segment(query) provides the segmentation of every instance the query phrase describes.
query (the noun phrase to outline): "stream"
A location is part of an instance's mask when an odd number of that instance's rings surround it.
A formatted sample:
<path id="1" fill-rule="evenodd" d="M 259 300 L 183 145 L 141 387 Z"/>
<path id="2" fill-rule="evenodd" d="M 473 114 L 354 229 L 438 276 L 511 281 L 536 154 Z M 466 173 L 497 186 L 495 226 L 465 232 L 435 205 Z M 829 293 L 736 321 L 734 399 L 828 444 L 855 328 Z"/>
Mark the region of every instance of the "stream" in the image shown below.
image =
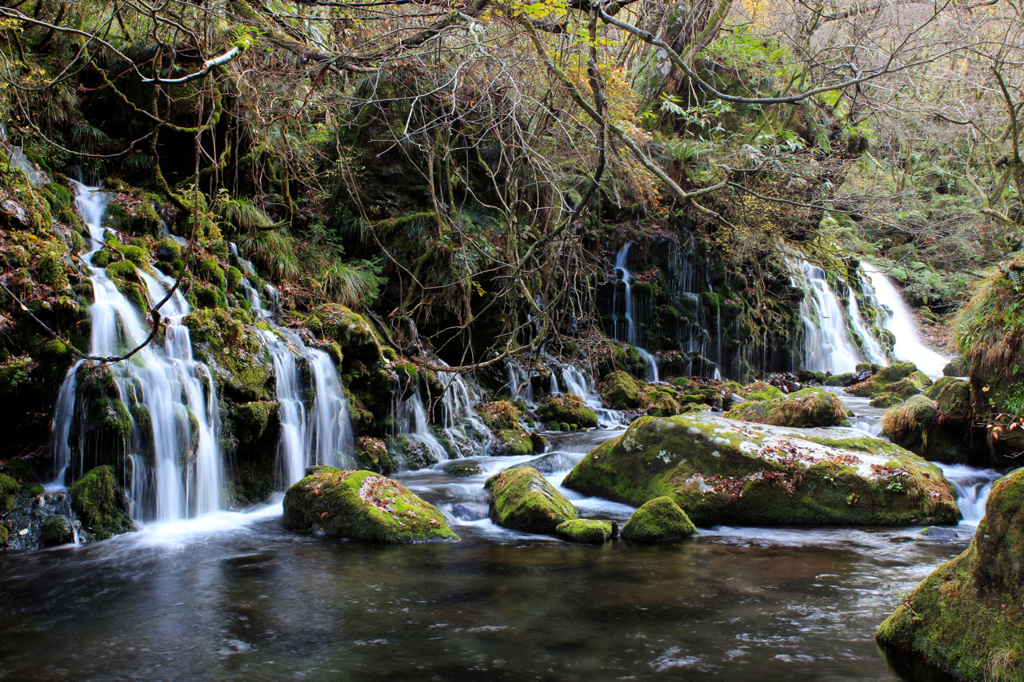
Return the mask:
<path id="1" fill-rule="evenodd" d="M 618 541 L 601 546 L 581 546 L 499 528 L 488 519 L 483 480 L 493 472 L 533 458 L 474 457 L 484 471 L 475 477 L 457 478 L 442 471 L 445 464 L 396 476 L 408 487 L 446 511 L 461 543 L 385 546 L 291 533 L 282 528 L 280 502 L 245 513 L 217 512 L 196 519 L 148 524 L 143 530 L 100 543 L 0 555 L 0 679 L 291 680 L 597 680 L 638 679 L 945 680 L 930 670 L 894 670 L 876 647 L 872 634 L 902 593 L 967 546 L 978 518 L 968 518 L 944 541 L 922 537 L 919 528 L 711 528 L 692 541 L 649 547 Z M 551 434 L 550 453 L 539 466 L 556 485 L 591 446 L 622 431 L 606 428 L 577 434 Z M 994 473 L 955 466 L 946 472 L 964 497 L 961 506 L 976 512 Z M 564 491 L 584 515 L 625 520 L 633 508 Z"/>

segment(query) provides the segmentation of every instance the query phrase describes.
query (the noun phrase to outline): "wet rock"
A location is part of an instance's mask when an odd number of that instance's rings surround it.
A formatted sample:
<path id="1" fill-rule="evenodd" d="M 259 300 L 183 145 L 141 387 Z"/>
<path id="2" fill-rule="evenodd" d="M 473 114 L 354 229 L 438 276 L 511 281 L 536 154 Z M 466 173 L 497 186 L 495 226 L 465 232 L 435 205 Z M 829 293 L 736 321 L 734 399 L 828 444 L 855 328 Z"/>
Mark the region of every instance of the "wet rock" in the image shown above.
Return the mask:
<path id="1" fill-rule="evenodd" d="M 929 460 L 951 463 L 961 463 L 970 461 L 974 454 L 970 436 L 972 425 L 972 413 L 973 393 L 969 382 L 949 377 L 943 377 L 926 389 L 924 395 L 915 395 L 888 410 L 883 418 L 882 433 L 892 441 Z"/>
<path id="2" fill-rule="evenodd" d="M 592 410 L 587 408 L 582 398 L 572 393 L 567 393 L 562 396 L 551 396 L 542 403 L 537 412 L 542 421 L 549 423 L 567 424 L 572 427 L 581 428 L 597 427 L 598 423 L 597 414 Z"/>
<path id="3" fill-rule="evenodd" d="M 621 535 L 624 539 L 640 542 L 654 542 L 692 536 L 696 535 L 698 531 L 688 516 L 671 497 L 663 496 L 648 501 L 635 512 L 622 528 Z"/>
<path id="4" fill-rule="evenodd" d="M 332 467 L 320 466 L 307 469 L 305 478 L 291 486 L 285 494 L 283 520 L 286 527 L 293 530 L 312 532 L 322 531 L 325 535 L 382 542 L 404 542 L 428 540 L 458 540 L 458 536 L 448 527 L 445 517 L 437 508 L 421 499 L 396 481 L 366 470 L 340 470 Z"/>
<path id="5" fill-rule="evenodd" d="M 543 474 L 553 474 L 570 470 L 579 462 L 579 456 L 574 457 L 564 453 L 553 453 L 532 459 L 514 466 L 516 467 L 531 467 Z"/>
<path id="6" fill-rule="evenodd" d="M 468 463 L 456 463 L 444 468 L 445 472 L 451 475 L 459 477 L 468 477 L 478 475 L 482 473 L 482 469 L 478 464 Z"/>
<path id="7" fill-rule="evenodd" d="M 1024 592 L 1024 469 L 1020 469 L 995 482 L 988 499 L 985 516 L 979 526 L 973 543 L 958 557 L 940 566 L 903 599 L 892 615 L 881 624 L 876 633 L 877 640 L 889 649 L 908 653 L 924 658 L 928 663 L 969 681 L 1023 679 L 1018 655 L 1024 650 L 1024 604 L 1020 597 Z"/>
<path id="8" fill-rule="evenodd" d="M 506 430 L 496 432 L 496 439 L 492 441 L 489 451 L 492 456 L 520 456 L 529 455 L 534 453 L 534 443 L 529 433 L 519 430 Z"/>
<path id="9" fill-rule="evenodd" d="M 911 362 L 898 362 L 885 368 L 866 379 L 847 388 L 847 392 L 857 397 L 871 397 L 884 393 L 904 398 L 920 393 L 922 389 L 931 385 L 932 381 Z"/>
<path id="10" fill-rule="evenodd" d="M 656 497 L 670 496 L 695 524 L 846 524 L 905 525 L 917 522 L 939 524 L 955 523 L 960 517 L 953 492 L 937 467 L 889 442 L 838 429 L 793 429 L 731 420 L 708 413 L 695 413 L 667 419 L 641 418 L 633 422 L 624 434 L 593 449 L 567 476 L 563 485 L 573 490 L 639 506 Z"/>
<path id="11" fill-rule="evenodd" d="M 607 542 L 612 536 L 612 525 L 610 521 L 576 519 L 572 519 L 559 524 L 556 528 L 556 532 L 559 536 L 572 542 L 596 544 Z"/>
<path id="12" fill-rule="evenodd" d="M 19 495 L 15 500 L 14 506 L 0 521 L 0 544 L 4 544 L 8 549 L 35 549 L 72 542 L 76 533 L 84 544 L 98 538 L 84 531 L 81 523 L 72 510 L 70 496 L 65 492 L 36 495 Z"/>
<path id="13" fill-rule="evenodd" d="M 74 538 L 74 531 L 70 521 L 65 517 L 53 515 L 46 517 L 41 526 L 39 540 L 42 547 L 52 547 L 73 542 Z"/>
<path id="14" fill-rule="evenodd" d="M 517 467 L 503 471 L 487 480 L 485 487 L 492 491 L 492 516 L 498 525 L 527 532 L 553 534 L 561 523 L 577 518 L 577 511 L 567 499 L 535 469 L 528 467 Z"/>
<path id="15" fill-rule="evenodd" d="M 359 438 L 359 449 L 356 455 L 361 468 L 386 475 L 393 473 L 397 468 L 393 459 L 384 441 L 380 439 L 365 436 Z"/>
<path id="16" fill-rule="evenodd" d="M 105 539 L 114 535 L 134 530 L 134 524 L 129 515 L 129 501 L 123 490 L 116 485 L 113 468 L 105 465 L 94 468 L 87 473 L 70 488 L 71 506 L 87 531 L 98 539 Z"/>
<path id="17" fill-rule="evenodd" d="M 959 536 L 958 532 L 953 528 L 932 526 L 921 531 L 921 535 L 935 541 L 950 542 L 958 540 Z"/>
<path id="18" fill-rule="evenodd" d="M 825 390 L 812 388 L 807 388 L 770 401 L 748 402 L 734 406 L 728 413 L 729 417 L 746 421 L 792 427 L 815 426 L 832 426 L 841 424 L 846 418 L 846 410 L 837 396 Z"/>
<path id="19" fill-rule="evenodd" d="M 628 410 L 640 408 L 642 402 L 641 383 L 636 380 L 624 371 L 616 371 L 607 375 L 599 388 L 602 399 L 614 409 L 621 410 Z"/>

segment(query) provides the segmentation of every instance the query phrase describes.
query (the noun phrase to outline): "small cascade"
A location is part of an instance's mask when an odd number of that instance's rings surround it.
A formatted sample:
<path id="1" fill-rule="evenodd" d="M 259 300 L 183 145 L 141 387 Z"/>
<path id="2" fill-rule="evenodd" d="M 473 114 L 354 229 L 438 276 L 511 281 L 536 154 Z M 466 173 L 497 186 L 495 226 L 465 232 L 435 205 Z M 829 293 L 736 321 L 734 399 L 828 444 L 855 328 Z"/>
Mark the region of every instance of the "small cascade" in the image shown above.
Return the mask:
<path id="1" fill-rule="evenodd" d="M 869 279 L 874 294 L 885 314 L 881 324 L 895 336 L 895 342 L 893 352 L 897 359 L 912 362 L 923 372 L 933 378 L 942 376 L 943 370 L 950 358 L 936 352 L 924 344 L 910 311 L 897 289 L 887 277 L 873 265 L 865 262 L 862 266 Z"/>
<path id="2" fill-rule="evenodd" d="M 278 471 L 280 486 L 285 488 L 302 478 L 307 467 L 315 465 L 324 465 L 345 468 L 352 465 L 355 448 L 354 432 L 347 401 L 338 378 L 338 372 L 329 355 L 324 351 L 307 347 L 296 332 L 276 326 L 274 330 L 258 329 L 258 333 L 273 358 L 277 396 L 281 425 L 281 433 L 278 448 Z M 300 377 L 300 360 L 306 363 L 311 379 L 310 386 L 303 386 Z M 312 395 L 312 403 L 308 405 L 307 395 Z"/>
<path id="3" fill-rule="evenodd" d="M 527 403 L 531 407 L 535 405 L 530 373 L 526 370 L 516 361 L 511 358 L 505 361 L 507 376 L 507 384 L 510 396 L 513 400 L 520 399 Z"/>
<path id="4" fill-rule="evenodd" d="M 713 292 L 707 268 L 700 270 L 694 266 L 692 260 L 697 250 L 695 237 L 687 231 L 682 231 L 685 238 L 679 245 L 670 245 L 670 271 L 675 273 L 672 284 L 672 304 L 687 317 L 677 329 L 680 348 L 687 356 L 688 362 L 685 373 L 691 376 L 696 375 L 707 376 L 710 363 L 704 361 L 708 356 L 711 337 L 708 327 L 704 303 L 699 292 L 704 291 Z M 721 315 L 716 315 L 715 368 L 713 374 L 720 378 L 719 370 L 722 366 Z M 702 359 L 698 366 L 694 366 L 694 358 Z"/>
<path id="5" fill-rule="evenodd" d="M 430 427 L 426 409 L 419 386 L 410 397 L 400 400 L 393 411 L 395 416 L 395 426 L 394 437 L 405 437 L 409 442 L 411 450 L 421 450 L 415 454 L 427 459 L 431 463 L 436 463 L 448 459 L 448 453 Z"/>
<path id="6" fill-rule="evenodd" d="M 621 415 L 616 411 L 603 407 L 600 399 L 586 375 L 576 366 L 567 363 L 562 370 L 562 381 L 566 388 L 566 393 L 574 393 L 583 399 L 588 408 L 592 410 L 597 414 L 600 426 L 619 426 L 622 422 Z"/>
<path id="7" fill-rule="evenodd" d="M 239 285 L 251 307 L 250 310 L 255 314 L 257 318 L 264 319 L 272 317 L 276 309 L 276 290 L 274 301 L 274 310 L 269 310 L 264 307 L 262 298 L 248 277 L 256 275 L 255 269 L 251 262 L 240 256 L 237 246 L 234 242 L 230 242 L 229 246 L 231 253 L 243 275 Z"/>
<path id="8" fill-rule="evenodd" d="M 633 242 L 627 242 L 617 254 L 614 269 L 620 276 L 620 280 L 624 287 L 624 301 L 626 328 L 625 338 L 619 338 L 618 324 L 616 324 L 616 337 L 635 347 L 648 365 L 648 371 L 646 377 L 647 382 L 658 382 L 659 378 L 656 358 L 642 347 L 640 340 L 639 326 L 636 317 L 631 287 L 632 274 L 627 267 L 628 254 Z M 613 309 L 617 315 L 617 290 Z"/>
<path id="9" fill-rule="evenodd" d="M 977 469 L 969 466 L 945 464 L 937 462 L 935 464 L 941 468 L 945 477 L 953 486 L 956 491 L 960 510 L 963 518 L 961 524 L 973 526 L 977 526 L 984 516 L 987 500 L 993 483 L 1003 475 L 993 469 Z"/>
<path id="10" fill-rule="evenodd" d="M 836 374 L 853 372 L 862 359 L 848 332 L 841 302 L 826 280 L 825 271 L 802 259 L 791 263 L 794 274 L 794 285 L 806 292 L 799 307 L 804 326 L 804 369 L 815 371 L 830 371 Z"/>
<path id="11" fill-rule="evenodd" d="M 472 406 L 480 402 L 480 397 L 475 388 L 466 381 L 460 374 L 451 372 L 439 372 L 438 377 L 444 388 L 442 407 L 444 418 L 444 431 L 447 438 L 462 456 L 482 455 L 486 453 L 487 446 L 491 439 L 491 433 Z M 438 358 L 437 363 L 442 366 L 448 365 Z"/>
<path id="12" fill-rule="evenodd" d="M 151 343 L 136 354 L 132 360 L 108 364 L 120 402 L 131 411 L 131 436 L 125 444 L 126 472 L 134 517 L 139 520 L 173 521 L 218 510 L 223 478 L 223 465 L 219 447 L 219 413 L 215 386 L 209 368 L 193 359 L 188 329 L 180 322 L 189 309 L 184 297 L 177 292 L 160 311 L 166 322 L 165 344 Z M 151 333 L 143 315 L 118 289 L 102 267 L 90 266 L 95 300 L 89 311 L 92 323 L 90 355 L 115 356 L 141 344 Z M 63 484 L 63 472 L 77 460 L 76 478 L 85 473 L 86 447 L 82 441 L 73 447 L 69 440 L 73 420 L 77 417 L 82 431 L 84 414 L 76 404 L 77 376 L 81 363 L 69 372 L 60 391 L 55 418 L 52 444 L 59 477 L 51 487 Z M 100 249 L 107 234 L 100 222 L 110 196 L 94 188 L 72 181 L 76 190 L 78 206 L 91 236 L 91 249 L 85 257 L 86 263 Z M 152 305 L 166 297 L 170 280 L 139 271 Z"/>
<path id="13" fill-rule="evenodd" d="M 848 295 L 850 319 L 854 330 L 860 337 L 863 343 L 862 348 L 869 362 L 884 366 L 889 364 L 889 360 L 878 341 L 871 333 L 860 309 L 855 293 L 851 289 Z"/>

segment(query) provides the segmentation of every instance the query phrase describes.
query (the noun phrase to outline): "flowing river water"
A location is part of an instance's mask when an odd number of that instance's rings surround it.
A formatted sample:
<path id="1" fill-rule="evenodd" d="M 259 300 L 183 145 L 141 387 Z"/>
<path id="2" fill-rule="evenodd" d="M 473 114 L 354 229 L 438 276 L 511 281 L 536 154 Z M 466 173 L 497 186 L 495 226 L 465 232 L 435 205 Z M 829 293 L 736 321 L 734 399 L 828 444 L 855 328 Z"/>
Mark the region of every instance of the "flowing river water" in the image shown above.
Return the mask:
<path id="1" fill-rule="evenodd" d="M 873 642 L 874 629 L 900 597 L 939 564 L 965 549 L 978 519 L 970 519 L 955 529 L 957 537 L 940 541 L 922 537 L 919 528 L 712 528 L 690 541 L 649 547 L 618 541 L 601 546 L 583 546 L 497 528 L 487 517 L 486 475 L 529 458 L 477 458 L 482 474 L 458 479 L 439 467 L 398 475 L 407 486 L 447 512 L 461 543 L 385 546 L 291 533 L 282 528 L 280 502 L 246 513 L 221 512 L 190 520 L 150 524 L 141 531 L 87 546 L 0 555 L 0 679 L 289 680 L 597 680 L 637 679 L 938 680 L 934 671 L 892 668 Z M 552 435 L 551 453 L 538 466 L 557 484 L 587 449 L 620 431 L 601 429 L 576 435 Z M 632 508 L 564 491 L 585 516 L 626 520 Z M 993 473 L 963 468 L 946 472 L 965 496 L 982 494 Z"/>

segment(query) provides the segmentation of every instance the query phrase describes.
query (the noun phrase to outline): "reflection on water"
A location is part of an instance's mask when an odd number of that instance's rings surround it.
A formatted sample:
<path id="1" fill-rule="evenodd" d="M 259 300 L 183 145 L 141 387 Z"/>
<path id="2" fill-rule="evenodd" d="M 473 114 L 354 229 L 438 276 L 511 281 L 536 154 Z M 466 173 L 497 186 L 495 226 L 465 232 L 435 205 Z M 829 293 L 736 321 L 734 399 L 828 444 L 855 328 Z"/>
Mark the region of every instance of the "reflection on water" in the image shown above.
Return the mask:
<path id="1" fill-rule="evenodd" d="M 289 533 L 281 527 L 279 503 L 250 514 L 220 514 L 173 525 L 151 525 L 142 532 L 83 547 L 0 555 L 0 678 L 15 680 L 92 679 L 195 680 L 616 680 L 620 679 L 825 680 L 897 680 L 873 642 L 874 627 L 890 612 L 898 594 L 915 586 L 932 568 L 963 550 L 967 536 L 953 543 L 928 542 L 916 529 L 715 528 L 688 542 L 650 547 L 618 542 L 600 546 L 578 546 L 498 528 L 488 520 L 483 480 L 494 471 L 530 458 L 481 458 L 482 475 L 460 480 L 437 469 L 404 474 L 401 480 L 450 514 L 462 543 L 383 546 Z M 555 483 L 592 444 L 586 436 L 556 437 L 551 447 L 566 455 L 549 475 Z M 572 494 L 583 516 L 626 519 L 631 507 Z M 905 679 L 930 680 L 923 671 L 908 670 Z"/>

